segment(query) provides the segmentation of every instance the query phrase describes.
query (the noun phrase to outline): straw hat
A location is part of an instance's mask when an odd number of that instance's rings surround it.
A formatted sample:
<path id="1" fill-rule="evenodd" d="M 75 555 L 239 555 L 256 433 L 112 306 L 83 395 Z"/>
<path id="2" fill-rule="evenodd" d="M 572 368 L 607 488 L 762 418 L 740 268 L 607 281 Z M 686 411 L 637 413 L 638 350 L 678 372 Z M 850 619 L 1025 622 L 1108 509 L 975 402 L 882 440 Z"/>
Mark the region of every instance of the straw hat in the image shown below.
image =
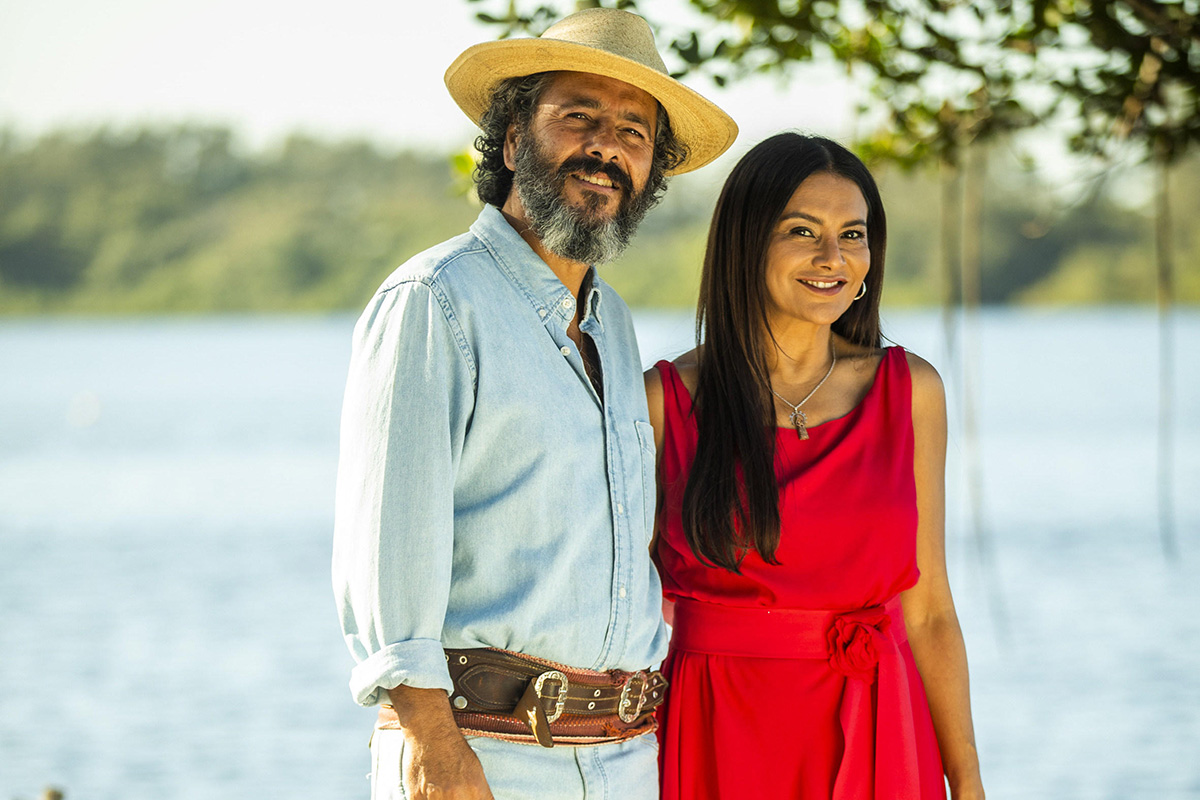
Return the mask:
<path id="1" fill-rule="evenodd" d="M 655 46 L 652 30 L 644 19 L 629 12 L 606 8 L 582 10 L 562 19 L 537 38 L 511 39 L 482 43 L 467 49 L 450 65 L 444 80 L 455 102 L 477 125 L 489 106 L 495 85 L 502 80 L 547 71 L 570 71 L 590 73 L 620 80 L 648 92 L 665 108 L 677 138 L 688 147 L 689 156 L 672 174 L 689 172 L 711 162 L 732 144 L 738 132 L 735 122 L 717 106 L 670 76 Z"/>

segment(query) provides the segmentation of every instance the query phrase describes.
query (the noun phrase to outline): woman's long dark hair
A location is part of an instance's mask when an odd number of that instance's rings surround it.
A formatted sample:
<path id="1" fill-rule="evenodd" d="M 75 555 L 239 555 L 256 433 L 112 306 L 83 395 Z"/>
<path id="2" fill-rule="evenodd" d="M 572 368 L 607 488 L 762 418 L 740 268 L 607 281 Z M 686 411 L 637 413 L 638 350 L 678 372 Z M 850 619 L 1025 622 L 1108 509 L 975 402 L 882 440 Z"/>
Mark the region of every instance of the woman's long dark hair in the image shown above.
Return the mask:
<path id="1" fill-rule="evenodd" d="M 726 180 L 714 211 L 703 268 L 697 315 L 697 340 L 703 342 L 693 408 L 700 438 L 683 499 L 683 526 L 691 549 L 704 562 L 738 572 L 743 558 L 751 548 L 773 564 L 780 534 L 777 481 L 774 466 L 775 425 L 768 366 L 768 295 L 765 276 L 768 247 L 777 222 L 798 186 L 813 173 L 833 173 L 857 184 L 868 207 L 867 231 L 870 254 L 867 290 L 832 326 L 834 332 L 858 346 L 880 347 L 881 339 L 879 312 L 886 242 L 886 219 L 875 181 L 859 157 L 832 140 L 787 132 L 766 139 L 743 156 Z"/>

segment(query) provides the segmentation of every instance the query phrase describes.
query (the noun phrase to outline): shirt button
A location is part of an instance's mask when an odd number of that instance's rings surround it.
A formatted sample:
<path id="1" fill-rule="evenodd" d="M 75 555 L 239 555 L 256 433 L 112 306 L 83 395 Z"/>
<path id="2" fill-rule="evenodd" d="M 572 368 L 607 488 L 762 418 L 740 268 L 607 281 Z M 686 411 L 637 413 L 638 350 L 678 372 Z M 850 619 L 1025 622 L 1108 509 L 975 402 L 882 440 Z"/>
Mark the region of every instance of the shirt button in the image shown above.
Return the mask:
<path id="1" fill-rule="evenodd" d="M 624 511 L 623 504 L 618 503 L 617 508 L 618 514 L 624 514 Z"/>
<path id="2" fill-rule="evenodd" d="M 547 313 L 546 309 L 542 308 L 538 308 L 538 314 L 540 318 L 545 318 L 547 314 Z"/>
<path id="3" fill-rule="evenodd" d="M 625 598 L 627 594 L 625 586 L 622 584 L 619 588 L 619 598 Z"/>
<path id="4" fill-rule="evenodd" d="M 563 308 L 567 309 L 571 309 L 574 305 L 574 300 L 569 297 L 563 299 L 562 304 Z"/>
<path id="5" fill-rule="evenodd" d="M 564 346 L 560 348 L 560 353 L 564 356 L 571 356 L 571 350 L 568 346 Z"/>

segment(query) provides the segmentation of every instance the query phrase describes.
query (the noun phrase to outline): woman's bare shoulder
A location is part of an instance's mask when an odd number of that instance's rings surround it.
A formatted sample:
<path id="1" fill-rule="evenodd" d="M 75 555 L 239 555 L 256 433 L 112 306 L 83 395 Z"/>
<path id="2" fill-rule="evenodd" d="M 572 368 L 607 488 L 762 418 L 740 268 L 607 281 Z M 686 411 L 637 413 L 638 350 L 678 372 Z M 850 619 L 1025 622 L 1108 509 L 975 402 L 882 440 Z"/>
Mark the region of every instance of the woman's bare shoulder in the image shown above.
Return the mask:
<path id="1" fill-rule="evenodd" d="M 920 384 L 929 388 L 944 391 L 942 379 L 936 368 L 926 360 L 915 353 L 905 350 L 905 354 L 914 386 Z"/>
<path id="2" fill-rule="evenodd" d="M 652 413 L 656 406 L 661 409 L 663 402 L 663 384 L 661 374 L 657 368 L 652 366 L 643 373 L 645 389 L 650 407 Z"/>
<path id="3" fill-rule="evenodd" d="M 675 358 L 671 363 L 690 392 L 694 391 L 698 375 L 698 349 L 694 349 Z M 657 366 L 652 366 L 643 373 L 647 396 L 652 399 L 659 399 L 660 405 L 663 394 L 663 378 Z"/>
<path id="4" fill-rule="evenodd" d="M 910 351 L 905 351 L 911 379 L 914 413 L 923 410 L 939 411 L 943 417 L 945 413 L 945 391 L 942 379 L 935 367 L 922 357 Z"/>
<path id="5" fill-rule="evenodd" d="M 696 348 L 682 354 L 672 361 L 673 364 L 690 395 L 694 396 L 698 382 L 700 349 Z"/>

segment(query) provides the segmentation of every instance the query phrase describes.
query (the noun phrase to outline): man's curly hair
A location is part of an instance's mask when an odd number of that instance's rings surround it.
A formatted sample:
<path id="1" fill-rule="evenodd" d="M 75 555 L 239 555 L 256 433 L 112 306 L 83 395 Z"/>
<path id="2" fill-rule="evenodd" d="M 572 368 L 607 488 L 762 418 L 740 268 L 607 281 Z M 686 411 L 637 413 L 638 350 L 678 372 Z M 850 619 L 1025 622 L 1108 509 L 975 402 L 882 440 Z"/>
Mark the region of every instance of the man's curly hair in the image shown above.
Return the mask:
<path id="1" fill-rule="evenodd" d="M 473 174 L 478 196 L 485 203 L 502 207 L 512 188 L 513 172 L 505 166 L 503 149 L 509 125 L 515 123 L 520 134 L 528 130 L 537 102 L 555 72 L 544 72 L 501 81 L 493 91 L 491 104 L 480 120 L 481 134 L 474 143 L 482 156 Z M 658 103 L 657 129 L 650 172 L 643 191 L 653 198 L 652 205 L 657 203 L 666 187 L 667 173 L 680 165 L 688 156 L 688 148 L 674 135 L 666 110 Z"/>

